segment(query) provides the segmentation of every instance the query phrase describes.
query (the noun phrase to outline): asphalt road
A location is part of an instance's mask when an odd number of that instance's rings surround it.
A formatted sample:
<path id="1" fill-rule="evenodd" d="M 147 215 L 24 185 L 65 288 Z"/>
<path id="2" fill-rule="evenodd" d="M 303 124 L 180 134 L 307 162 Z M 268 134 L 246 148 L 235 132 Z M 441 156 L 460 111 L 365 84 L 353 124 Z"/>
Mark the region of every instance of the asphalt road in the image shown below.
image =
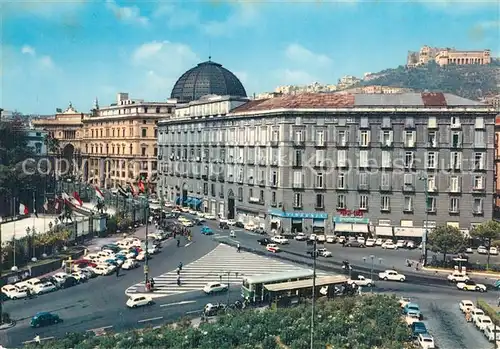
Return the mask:
<path id="1" fill-rule="evenodd" d="M 114 331 L 162 324 L 166 321 L 174 321 L 187 314 L 197 314 L 207 302 L 225 302 L 240 299 L 239 287 L 232 288 L 229 293 L 216 296 L 206 296 L 200 291 L 157 299 L 154 306 L 130 310 L 125 307 L 126 297 L 123 291 L 128 287 L 142 280 L 143 272 L 141 268 L 132 271 L 125 271 L 122 277 L 100 277 L 85 284 L 28 300 L 6 302 L 3 309 L 19 322 L 14 328 L 0 333 L 1 342 L 5 347 L 19 346 L 22 342 L 32 340 L 37 332 L 42 338 L 53 337 L 60 338 L 67 332 L 82 332 L 103 328 Z M 424 315 L 431 314 L 428 318 L 429 327 L 441 348 L 471 348 L 480 349 L 488 347 L 484 337 L 470 325 L 465 324 L 462 317 L 457 312 L 458 302 L 463 298 L 475 299 L 475 295 L 462 293 L 446 283 L 441 276 L 430 280 L 428 275 L 411 275 L 407 273 L 408 283 L 377 282 L 376 291 L 393 293 L 414 297 L 424 311 Z M 187 247 L 176 248 L 174 240 L 166 242 L 161 253 L 150 261 L 151 275 L 156 276 L 176 268 L 180 261 L 185 265 L 200 258 L 214 248 L 221 239 L 233 243 L 239 242 L 244 248 L 264 250 L 256 241 L 258 237 L 246 232 L 237 232 L 236 241 L 229 241 L 229 238 L 214 238 L 201 235 L 197 226 L 193 231 L 193 242 Z M 334 254 L 334 260 L 318 260 L 318 268 L 331 272 L 339 271 L 339 260 L 348 259 L 356 270 L 366 266 L 362 273 L 369 277 L 370 262 L 363 262 L 362 257 L 377 249 L 350 249 L 335 245 L 326 245 Z M 53 311 L 60 315 L 64 322 L 57 325 L 35 330 L 29 327 L 29 320 L 37 311 Z M 284 252 L 282 256 L 303 265 L 312 261 L 304 253 L 306 249 L 305 243 L 293 242 L 284 248 L 291 252 Z M 391 258 L 381 257 L 383 261 L 400 261 L 410 257 L 398 255 L 401 251 L 380 251 Z M 491 292 L 483 296 L 493 302 L 497 296 Z M 381 262 L 377 268 L 385 269 L 385 264 Z M 223 235 L 230 232 L 217 232 Z"/>

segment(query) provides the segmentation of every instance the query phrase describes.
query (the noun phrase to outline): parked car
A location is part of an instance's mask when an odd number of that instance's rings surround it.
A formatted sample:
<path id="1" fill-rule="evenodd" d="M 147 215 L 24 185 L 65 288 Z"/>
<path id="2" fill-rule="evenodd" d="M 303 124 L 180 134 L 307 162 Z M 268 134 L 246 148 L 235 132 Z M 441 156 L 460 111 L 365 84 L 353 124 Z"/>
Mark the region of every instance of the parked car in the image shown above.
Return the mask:
<path id="1" fill-rule="evenodd" d="M 219 222 L 219 228 L 225 230 L 230 229 L 229 223 L 228 225 L 227 222 L 221 222 L 223 221 Z"/>
<path id="2" fill-rule="evenodd" d="M 263 246 L 267 246 L 267 245 L 272 243 L 272 241 L 268 238 L 263 238 L 256 241 L 258 242 L 258 243 Z"/>
<path id="3" fill-rule="evenodd" d="M 271 239 L 274 243 L 281 244 L 288 244 L 289 242 L 289 240 L 283 236 L 279 235 L 275 235 L 277 236 L 273 236 Z"/>
<path id="4" fill-rule="evenodd" d="M 478 284 L 475 282 L 471 280 L 465 280 L 467 281 L 457 283 L 457 288 L 461 290 L 468 291 L 486 292 L 487 290 L 486 286 L 482 284 Z"/>
<path id="5" fill-rule="evenodd" d="M 203 291 L 207 294 L 211 294 L 221 292 L 228 291 L 229 287 L 227 284 L 225 284 L 218 282 L 209 282 L 204 286 Z"/>
<path id="6" fill-rule="evenodd" d="M 128 299 L 126 303 L 127 307 L 131 308 L 135 308 L 144 306 L 153 305 L 154 303 L 151 297 L 149 296 L 142 295 L 138 294 L 140 295 L 133 295 Z"/>
<path id="7" fill-rule="evenodd" d="M 471 247 L 467 247 L 465 250 L 465 253 L 470 254 L 474 253 L 473 252 L 473 249 Z"/>
<path id="8" fill-rule="evenodd" d="M 90 280 L 90 276 L 89 275 L 85 273 L 80 270 L 79 271 L 75 271 L 71 273 L 71 276 L 75 278 L 78 282 L 78 283 L 82 283 L 88 281 L 89 278 Z"/>
<path id="9" fill-rule="evenodd" d="M 413 322 L 411 326 L 410 326 L 412 333 L 413 337 L 417 337 L 421 334 L 427 334 L 428 332 L 424 322 L 419 321 L 417 322 Z"/>
<path id="10" fill-rule="evenodd" d="M 317 239 L 317 235 L 315 234 L 310 234 L 309 239 L 311 241 L 315 241 Z"/>
<path id="11" fill-rule="evenodd" d="M 294 239 L 297 241 L 304 241 L 308 238 L 307 237 L 304 233 L 298 233 L 295 237 Z"/>
<path id="12" fill-rule="evenodd" d="M 479 246 L 477 249 L 477 253 L 480 254 L 488 254 L 488 249 L 484 246 Z"/>
<path id="13" fill-rule="evenodd" d="M 468 300 L 463 300 L 459 303 L 459 307 L 462 312 L 465 313 L 468 311 L 470 311 L 475 308 L 474 304 L 472 301 Z"/>
<path id="14" fill-rule="evenodd" d="M 420 345 L 422 348 L 423 349 L 434 349 L 435 347 L 434 339 L 433 338 L 430 334 L 426 333 L 420 333 L 417 340 Z"/>
<path id="15" fill-rule="evenodd" d="M 396 245 L 397 248 L 404 248 L 406 245 L 406 241 L 404 240 L 397 240 Z"/>
<path id="16" fill-rule="evenodd" d="M 382 249 L 398 249 L 398 247 L 392 240 L 388 240 L 386 241 L 381 245 Z"/>
<path id="17" fill-rule="evenodd" d="M 24 298 L 28 295 L 25 289 L 24 290 L 19 287 L 15 285 L 9 285 L 11 284 L 7 285 L 6 285 L 1 288 L 1 292 L 6 295 L 9 299 L 13 299 L 14 300 Z"/>
<path id="18" fill-rule="evenodd" d="M 373 247 L 375 246 L 376 240 L 372 238 L 368 238 L 366 241 L 365 245 L 367 246 L 365 247 Z"/>
<path id="19" fill-rule="evenodd" d="M 123 269 L 125 270 L 129 270 L 134 269 L 139 267 L 139 263 L 136 260 L 132 259 L 127 259 L 122 266 Z"/>
<path id="20" fill-rule="evenodd" d="M 484 330 L 484 334 L 488 340 L 488 341 L 493 342 L 496 340 L 500 339 L 500 328 L 499 326 L 495 326 L 491 325 L 493 326 L 487 326 Z"/>
<path id="21" fill-rule="evenodd" d="M 346 247 L 364 248 L 367 246 L 365 244 L 361 243 L 360 242 L 356 240 L 351 240 L 353 241 L 349 241 L 343 245 Z"/>
<path id="22" fill-rule="evenodd" d="M 334 243 L 336 242 L 336 238 L 335 235 L 327 235 L 326 238 L 326 242 L 329 243 Z"/>
<path id="23" fill-rule="evenodd" d="M 378 246 L 382 246 L 383 243 L 383 239 L 379 238 L 377 238 L 375 242 L 375 245 Z"/>
<path id="24" fill-rule="evenodd" d="M 345 236 L 339 236 L 338 239 L 337 243 L 338 242 L 340 244 L 345 243 L 347 239 L 346 238 Z"/>
<path id="25" fill-rule="evenodd" d="M 477 316 L 475 319 L 474 323 L 477 328 L 481 331 L 483 331 L 488 327 L 493 325 L 492 319 L 488 316 L 484 315 L 480 316 Z"/>
<path id="26" fill-rule="evenodd" d="M 407 314 L 410 312 L 418 314 L 419 318 L 420 319 L 424 318 L 418 305 L 418 304 L 410 302 L 403 307 L 403 314 Z"/>
<path id="27" fill-rule="evenodd" d="M 243 229 L 244 227 L 244 223 L 239 221 L 235 221 L 237 222 L 233 225 L 236 227 L 241 228 Z"/>
<path id="28" fill-rule="evenodd" d="M 489 254 L 492 255 L 498 255 L 499 253 L 497 248 L 495 247 L 490 247 Z"/>
<path id="29" fill-rule="evenodd" d="M 478 308 L 473 308 L 471 311 L 471 317 L 473 324 L 475 321 L 475 320 L 477 317 L 486 315 L 482 309 Z"/>
<path id="30" fill-rule="evenodd" d="M 420 320 L 420 314 L 418 313 L 412 312 L 408 312 L 405 317 L 405 321 L 408 326 L 410 326 L 415 322 L 421 321 Z"/>
<path id="31" fill-rule="evenodd" d="M 118 252 L 121 248 L 116 244 L 106 244 L 101 247 L 101 250 L 110 250 L 114 252 L 114 253 Z"/>
<path id="32" fill-rule="evenodd" d="M 329 258 L 327 257 L 332 257 L 332 253 L 325 248 L 321 248 L 317 250 L 317 253 L 319 256 Z"/>
<path id="33" fill-rule="evenodd" d="M 317 242 L 320 243 L 324 243 L 326 242 L 326 238 L 325 235 L 321 234 L 320 234 L 318 235 L 317 236 Z"/>
<path id="34" fill-rule="evenodd" d="M 404 275 L 397 272 L 398 271 L 391 270 L 387 270 L 378 274 L 380 280 L 381 279 L 387 281 L 397 281 L 404 282 L 406 278 L 405 277 Z"/>
<path id="35" fill-rule="evenodd" d="M 366 241 L 365 238 L 360 236 L 361 237 L 357 237 L 356 241 L 361 244 L 365 245 Z"/>
<path id="36" fill-rule="evenodd" d="M 35 294 L 39 295 L 49 293 L 57 290 L 57 286 L 53 283 L 49 282 L 45 282 L 41 284 L 39 284 L 32 290 L 34 294 Z"/>
<path id="37" fill-rule="evenodd" d="M 410 240 L 411 241 L 407 241 L 405 247 L 406 248 L 411 250 L 416 248 L 415 242 Z"/>
<path id="38" fill-rule="evenodd" d="M 273 253 L 276 253 L 281 251 L 279 247 L 275 244 L 269 244 L 266 246 L 266 250 Z"/>
<path id="39" fill-rule="evenodd" d="M 32 317 L 30 322 L 30 326 L 34 328 L 42 327 L 55 324 L 62 322 L 62 319 L 56 314 L 48 312 L 38 312 Z"/>
<path id="40" fill-rule="evenodd" d="M 259 227 L 255 229 L 254 232 L 255 233 L 261 235 L 266 235 L 266 231 L 261 227 Z"/>

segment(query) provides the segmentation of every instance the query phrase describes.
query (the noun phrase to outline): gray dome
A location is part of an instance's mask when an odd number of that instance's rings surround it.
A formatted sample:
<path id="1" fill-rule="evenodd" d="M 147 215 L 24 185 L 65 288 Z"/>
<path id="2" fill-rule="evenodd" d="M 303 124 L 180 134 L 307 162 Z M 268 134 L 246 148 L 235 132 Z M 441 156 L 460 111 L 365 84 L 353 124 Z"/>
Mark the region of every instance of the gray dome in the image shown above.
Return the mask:
<path id="1" fill-rule="evenodd" d="M 186 103 L 192 101 L 197 100 L 206 95 L 229 95 L 234 96 L 247 97 L 246 92 L 241 82 L 233 73 L 226 69 L 220 64 L 210 61 L 210 60 L 199 64 L 195 67 L 185 72 L 177 81 L 172 89 L 171 98 L 176 98 L 179 102 Z"/>

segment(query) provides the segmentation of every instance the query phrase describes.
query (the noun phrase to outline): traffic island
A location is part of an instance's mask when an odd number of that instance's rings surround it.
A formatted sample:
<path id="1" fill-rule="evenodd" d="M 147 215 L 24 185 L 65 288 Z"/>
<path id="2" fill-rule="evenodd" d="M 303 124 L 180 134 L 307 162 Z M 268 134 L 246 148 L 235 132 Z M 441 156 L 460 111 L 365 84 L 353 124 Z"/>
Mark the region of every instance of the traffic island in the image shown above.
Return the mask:
<path id="1" fill-rule="evenodd" d="M 10 320 L 12 321 L 1 323 L 0 326 L 0 330 L 6 330 L 11 328 L 15 326 L 16 325 L 16 321 Z"/>

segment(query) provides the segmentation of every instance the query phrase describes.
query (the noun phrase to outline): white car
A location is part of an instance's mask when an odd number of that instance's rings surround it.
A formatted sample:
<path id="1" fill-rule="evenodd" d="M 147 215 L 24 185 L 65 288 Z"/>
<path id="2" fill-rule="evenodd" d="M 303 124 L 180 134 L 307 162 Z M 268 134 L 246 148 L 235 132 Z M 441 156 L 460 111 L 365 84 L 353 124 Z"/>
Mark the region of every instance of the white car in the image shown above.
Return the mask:
<path id="1" fill-rule="evenodd" d="M 488 254 L 488 249 L 484 246 L 479 246 L 477 249 L 477 253 L 480 254 Z"/>
<path id="2" fill-rule="evenodd" d="M 154 246 L 148 246 L 148 254 L 153 255 L 161 252 L 161 249 L 156 245 L 152 245 Z"/>
<path id="3" fill-rule="evenodd" d="M 49 282 L 47 282 L 36 286 L 33 290 L 33 292 L 38 295 L 39 295 L 55 291 L 57 290 L 57 287 L 53 284 Z"/>
<path id="4" fill-rule="evenodd" d="M 97 275 L 110 275 L 113 271 L 114 270 L 107 265 L 101 264 L 98 265 L 92 268 Z"/>
<path id="5" fill-rule="evenodd" d="M 345 243 L 347 240 L 345 236 L 339 236 L 338 241 L 339 244 Z"/>
<path id="6" fill-rule="evenodd" d="M 197 216 L 201 218 L 204 218 L 205 217 L 205 213 L 201 212 L 197 212 Z"/>
<path id="7" fill-rule="evenodd" d="M 222 223 L 228 224 L 228 219 L 227 219 L 223 217 L 221 217 L 220 219 L 219 217 L 219 222 Z"/>
<path id="8" fill-rule="evenodd" d="M 189 208 L 188 213 L 192 215 L 196 215 L 197 211 L 192 209 L 190 209 Z"/>
<path id="9" fill-rule="evenodd" d="M 326 257 L 332 257 L 332 253 L 324 248 L 321 248 L 317 250 L 319 256 Z"/>
<path id="10" fill-rule="evenodd" d="M 1 292 L 3 293 L 9 298 L 14 300 L 23 298 L 27 297 L 27 292 L 21 288 L 15 285 L 6 285 L 1 288 Z"/>
<path id="11" fill-rule="evenodd" d="M 134 258 L 135 258 L 136 255 L 137 254 L 129 250 L 122 250 L 118 252 L 117 255 L 122 255 L 126 257 L 127 259 Z"/>
<path id="12" fill-rule="evenodd" d="M 139 261 L 144 261 L 146 257 L 146 255 L 145 251 L 141 251 L 136 257 L 136 260 Z"/>
<path id="13" fill-rule="evenodd" d="M 394 244 L 392 240 L 389 240 L 385 242 L 381 245 L 382 249 L 398 249 L 398 246 L 395 244 Z"/>
<path id="14" fill-rule="evenodd" d="M 267 244 L 266 246 L 266 250 L 273 253 L 277 253 L 280 252 L 280 247 L 279 249 L 278 245 L 274 244 Z"/>
<path id="15" fill-rule="evenodd" d="M 469 254 L 473 254 L 473 249 L 471 247 L 467 247 L 465 251 L 465 253 Z"/>
<path id="16" fill-rule="evenodd" d="M 138 295 L 133 295 L 127 300 L 126 305 L 130 308 L 135 308 L 143 306 L 151 305 L 153 304 L 153 300 L 150 296 Z"/>
<path id="17" fill-rule="evenodd" d="M 491 247 L 489 251 L 489 254 L 492 255 L 498 255 L 499 253 L 497 248 L 495 247 Z"/>
<path id="18" fill-rule="evenodd" d="M 303 233 L 299 233 L 293 238 L 297 241 L 305 241 L 307 238 L 305 234 Z"/>
<path id="19" fill-rule="evenodd" d="M 336 239 L 335 235 L 327 235 L 326 238 L 326 242 L 329 243 L 335 243 Z"/>
<path id="20" fill-rule="evenodd" d="M 316 234 L 312 234 L 309 236 L 309 240 L 314 241 L 317 239 L 317 235 Z"/>
<path id="21" fill-rule="evenodd" d="M 472 311 L 475 307 L 473 302 L 469 300 L 463 300 L 459 303 L 459 307 L 462 312 L 465 313 L 468 311 Z"/>
<path id="22" fill-rule="evenodd" d="M 470 280 L 469 276 L 466 275 L 466 274 L 459 272 L 453 272 L 453 273 L 448 275 L 447 278 L 448 281 L 455 283 L 460 282 L 464 282 Z"/>
<path id="23" fill-rule="evenodd" d="M 21 291 L 27 292 L 30 288 L 26 281 L 22 281 L 15 284 L 15 286 Z"/>
<path id="24" fill-rule="evenodd" d="M 391 270 L 387 270 L 378 274 L 379 278 L 385 281 L 397 281 L 404 282 L 406 278 L 403 274 L 399 274 L 397 271 Z"/>
<path id="25" fill-rule="evenodd" d="M 471 310 L 471 319 L 474 324 L 477 317 L 486 315 L 483 310 L 478 308 L 475 308 Z"/>
<path id="26" fill-rule="evenodd" d="M 423 349 L 434 349 L 435 347 L 434 339 L 433 338 L 429 333 L 418 334 L 418 342 L 422 348 Z"/>
<path id="27" fill-rule="evenodd" d="M 407 297 L 401 297 L 398 302 L 399 302 L 400 307 L 403 308 L 408 304 L 411 303 L 411 299 Z"/>
<path id="28" fill-rule="evenodd" d="M 37 278 L 33 278 L 26 281 L 26 283 L 27 287 L 32 291 L 34 291 L 35 287 L 36 287 L 43 284 L 43 282 Z"/>
<path id="29" fill-rule="evenodd" d="M 122 268 L 126 270 L 130 270 L 139 267 L 139 263 L 136 260 L 132 259 L 128 259 L 123 263 Z"/>
<path id="30" fill-rule="evenodd" d="M 396 244 L 397 248 L 404 248 L 406 243 L 406 241 L 404 240 L 397 240 Z"/>
<path id="31" fill-rule="evenodd" d="M 413 241 L 407 241 L 406 246 L 404 246 L 408 249 L 414 249 L 415 247 L 415 242 Z"/>
<path id="32" fill-rule="evenodd" d="M 490 342 L 494 342 L 496 338 L 497 340 L 500 339 L 500 327 L 498 326 L 489 326 L 485 328 L 484 333 L 484 334 L 486 337 Z"/>
<path id="33" fill-rule="evenodd" d="M 211 294 L 219 292 L 228 291 L 229 287 L 227 284 L 225 284 L 217 282 L 209 282 L 211 283 L 207 283 L 203 288 L 203 291 L 207 294 Z"/>
<path id="34" fill-rule="evenodd" d="M 485 315 L 481 316 L 477 316 L 475 319 L 474 323 L 477 328 L 481 331 L 483 331 L 487 328 L 485 327 L 493 326 L 493 323 L 490 317 Z"/>
<path id="35" fill-rule="evenodd" d="M 190 221 L 185 221 L 181 223 L 183 226 L 188 227 L 194 227 L 194 223 Z"/>
<path id="36" fill-rule="evenodd" d="M 374 283 L 372 279 L 366 278 L 364 276 L 360 275 L 359 274 L 357 278 L 348 280 L 348 283 L 353 283 L 359 286 L 365 286 L 369 287 L 374 286 Z"/>
<path id="37" fill-rule="evenodd" d="M 320 242 L 324 243 L 326 240 L 326 239 L 325 235 L 321 234 L 319 235 L 317 235 L 317 241 Z"/>
<path id="38" fill-rule="evenodd" d="M 204 215 L 204 218 L 208 220 L 216 220 L 216 216 L 211 214 L 208 214 L 208 213 Z"/>
<path id="39" fill-rule="evenodd" d="M 378 246 L 382 246 L 383 242 L 383 239 L 379 238 L 377 239 L 376 240 L 375 245 Z"/>
<path id="40" fill-rule="evenodd" d="M 233 219 L 229 219 L 227 222 L 228 225 L 230 226 L 234 226 L 236 223 L 237 222 Z"/>
<path id="41" fill-rule="evenodd" d="M 277 235 L 272 237 L 271 240 L 272 241 L 278 244 L 287 244 L 289 243 L 288 239 L 287 239 L 283 236 Z"/>
<path id="42" fill-rule="evenodd" d="M 58 283 L 62 283 L 71 275 L 63 272 L 60 272 L 55 274 L 54 273 L 53 277 Z"/>
<path id="43" fill-rule="evenodd" d="M 366 241 L 365 246 L 370 247 L 374 247 L 376 242 L 376 240 L 372 238 L 368 238 Z"/>
<path id="44" fill-rule="evenodd" d="M 487 291 L 487 287 L 483 284 L 479 284 L 471 280 L 467 280 L 463 282 L 459 282 L 456 284 L 458 289 L 466 291 L 477 291 L 482 293 Z"/>
<path id="45" fill-rule="evenodd" d="M 250 222 L 251 223 L 244 224 L 244 229 L 249 231 L 253 231 L 258 228 L 257 227 L 254 223 Z"/>
<path id="46" fill-rule="evenodd" d="M 79 271 L 75 271 L 71 273 L 71 276 L 75 278 L 78 282 L 84 282 L 88 280 L 89 279 L 89 275 L 86 273 L 80 270 Z"/>
<path id="47" fill-rule="evenodd" d="M 365 244 L 365 240 L 366 241 L 364 237 L 357 237 L 357 242 L 361 244 Z"/>

